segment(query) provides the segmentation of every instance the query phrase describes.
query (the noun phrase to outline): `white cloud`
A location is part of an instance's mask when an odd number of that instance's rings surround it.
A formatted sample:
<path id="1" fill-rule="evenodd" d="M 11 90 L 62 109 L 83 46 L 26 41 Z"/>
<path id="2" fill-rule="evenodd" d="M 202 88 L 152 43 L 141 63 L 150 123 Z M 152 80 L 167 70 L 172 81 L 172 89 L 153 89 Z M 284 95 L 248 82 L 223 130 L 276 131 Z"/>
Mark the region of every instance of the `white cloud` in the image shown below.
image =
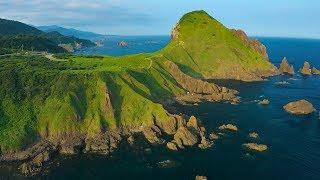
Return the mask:
<path id="1" fill-rule="evenodd" d="M 37 25 L 58 25 L 83 29 L 95 29 L 92 27 L 108 30 L 110 26 L 117 27 L 126 26 L 130 25 L 135 26 L 145 25 L 153 22 L 152 15 L 129 7 L 123 7 L 123 0 L 27 0 L 29 1 L 21 0 L 14 0 L 6 1 L 0 0 L 0 17 L 3 18 L 16 20 L 25 22 L 25 23 Z"/>

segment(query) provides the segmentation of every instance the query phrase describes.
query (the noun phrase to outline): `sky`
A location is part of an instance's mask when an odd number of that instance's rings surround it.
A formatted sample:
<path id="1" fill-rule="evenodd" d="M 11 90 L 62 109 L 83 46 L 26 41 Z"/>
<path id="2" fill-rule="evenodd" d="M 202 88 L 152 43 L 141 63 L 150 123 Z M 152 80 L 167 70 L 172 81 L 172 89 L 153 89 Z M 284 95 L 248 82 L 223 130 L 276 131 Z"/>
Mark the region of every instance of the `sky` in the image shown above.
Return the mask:
<path id="1" fill-rule="evenodd" d="M 0 0 L 0 18 L 11 19 L 38 26 L 43 25 L 55 25 L 89 31 L 103 34 L 126 35 L 169 35 L 172 28 L 185 13 L 195 10 L 205 10 L 212 16 L 229 28 L 243 29 L 251 36 L 295 37 L 306 38 L 315 38 L 320 39 L 320 0 Z"/>

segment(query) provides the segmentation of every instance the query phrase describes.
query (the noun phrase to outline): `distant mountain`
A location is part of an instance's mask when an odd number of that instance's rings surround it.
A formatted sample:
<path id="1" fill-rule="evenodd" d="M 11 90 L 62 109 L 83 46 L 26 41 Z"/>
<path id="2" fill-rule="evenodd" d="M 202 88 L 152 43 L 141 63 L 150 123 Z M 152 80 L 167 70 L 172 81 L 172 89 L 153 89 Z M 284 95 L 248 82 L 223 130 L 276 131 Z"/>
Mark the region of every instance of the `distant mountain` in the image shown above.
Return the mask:
<path id="1" fill-rule="evenodd" d="M 42 33 L 44 33 L 43 32 L 36 28 L 20 22 L 11 20 L 1 19 L 0 20 L 0 36 L 6 36 L 23 34 L 24 35 L 38 35 Z"/>
<path id="2" fill-rule="evenodd" d="M 52 25 L 54 26 L 38 26 L 37 28 L 45 32 L 58 32 L 63 35 L 68 36 L 72 36 L 83 39 L 94 40 L 99 40 L 103 39 L 107 37 L 106 35 L 99 34 L 91 32 L 76 30 L 76 29 L 60 27 L 61 26 Z"/>
<path id="3" fill-rule="evenodd" d="M 59 53 L 69 51 L 73 51 L 76 49 L 95 46 L 95 44 L 89 40 L 76 38 L 77 37 L 63 35 L 57 31 L 53 31 L 48 33 L 26 24 L 17 21 L 2 19 L 0 19 L 0 47 L 3 51 L 1 52 L 6 52 L 11 49 L 11 50 L 16 51 L 23 50 L 46 51 L 54 53 Z"/>

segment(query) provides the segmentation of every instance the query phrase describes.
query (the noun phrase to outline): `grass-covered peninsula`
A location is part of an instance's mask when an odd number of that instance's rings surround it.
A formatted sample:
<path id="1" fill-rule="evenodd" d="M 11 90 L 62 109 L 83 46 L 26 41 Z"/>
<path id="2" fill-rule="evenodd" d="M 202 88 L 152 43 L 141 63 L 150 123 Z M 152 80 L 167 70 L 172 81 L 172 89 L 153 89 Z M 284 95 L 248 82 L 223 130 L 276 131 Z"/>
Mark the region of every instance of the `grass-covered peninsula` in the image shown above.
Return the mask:
<path id="1" fill-rule="evenodd" d="M 227 28 L 203 11 L 196 11 L 187 14 L 181 19 L 172 32 L 172 40 L 165 48 L 155 53 L 134 55 L 118 57 L 80 56 L 56 56 L 50 59 L 37 55 L 18 55 L 0 56 L 0 146 L 2 156 L 8 159 L 26 159 L 32 156 L 14 155 L 14 152 L 18 152 L 32 146 L 41 141 L 45 141 L 59 146 L 62 152 L 68 152 L 80 144 L 89 151 L 99 149 L 105 142 L 112 147 L 114 139 L 120 139 L 110 131 L 124 132 L 128 133 L 133 132 L 144 131 L 147 139 L 154 141 L 159 128 L 161 133 L 174 134 L 177 130 L 179 118 L 169 113 L 164 107 L 170 100 L 179 99 L 183 101 L 195 102 L 200 100 L 219 101 L 236 101 L 235 91 L 206 82 L 200 79 L 220 78 L 246 80 L 259 80 L 264 77 L 277 73 L 276 69 L 268 60 L 263 45 L 255 41 L 249 39 L 243 34 Z M 171 119 L 175 119 L 174 124 Z M 109 134 L 106 139 L 105 134 Z"/>

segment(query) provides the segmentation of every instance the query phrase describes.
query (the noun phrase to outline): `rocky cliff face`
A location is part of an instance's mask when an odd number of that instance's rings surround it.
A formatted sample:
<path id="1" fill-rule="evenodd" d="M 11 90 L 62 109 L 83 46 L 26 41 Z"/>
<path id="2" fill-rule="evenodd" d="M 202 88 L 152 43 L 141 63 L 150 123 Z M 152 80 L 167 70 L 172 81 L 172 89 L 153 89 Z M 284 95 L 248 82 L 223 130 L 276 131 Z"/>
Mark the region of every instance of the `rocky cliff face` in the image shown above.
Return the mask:
<path id="1" fill-rule="evenodd" d="M 177 65 L 170 61 L 168 61 L 165 63 L 168 70 L 180 86 L 187 91 L 187 94 L 182 95 L 177 97 L 176 99 L 180 102 L 185 103 L 195 103 L 203 101 L 227 101 L 235 103 L 239 102 L 239 98 L 235 95 L 238 93 L 236 90 L 232 90 L 225 87 L 221 87 L 211 83 L 198 79 L 193 78 L 185 74 L 181 71 Z"/>
<path id="2" fill-rule="evenodd" d="M 292 75 L 296 72 L 294 72 L 294 68 L 293 65 L 290 65 L 287 60 L 288 59 L 284 58 L 281 63 L 279 69 L 280 73 L 283 74 L 287 74 Z"/>
<path id="3" fill-rule="evenodd" d="M 259 53 L 266 59 L 268 59 L 267 48 L 260 42 L 256 39 L 249 38 L 246 33 L 242 30 L 237 30 L 231 29 L 232 33 L 233 31 L 235 35 L 242 40 L 243 43 L 248 47 L 253 49 Z"/>

